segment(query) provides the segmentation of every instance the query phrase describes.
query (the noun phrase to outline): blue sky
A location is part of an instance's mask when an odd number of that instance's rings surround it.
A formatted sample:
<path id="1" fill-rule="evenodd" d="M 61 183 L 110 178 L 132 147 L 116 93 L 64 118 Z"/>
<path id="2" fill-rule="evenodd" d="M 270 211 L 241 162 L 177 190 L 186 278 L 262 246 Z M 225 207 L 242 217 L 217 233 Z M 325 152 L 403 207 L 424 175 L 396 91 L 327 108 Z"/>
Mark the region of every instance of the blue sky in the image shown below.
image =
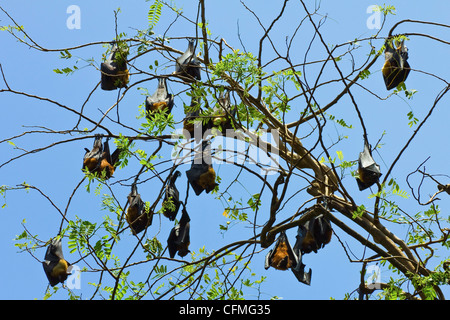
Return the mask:
<path id="1" fill-rule="evenodd" d="M 114 38 L 114 10 L 120 7 L 119 31 L 133 35 L 135 29 L 147 29 L 147 13 L 151 1 L 98 1 L 94 2 L 68 1 L 15 1 L 3 1 L 2 7 L 43 47 L 57 49 L 98 41 L 108 41 Z M 6 207 L 0 211 L 0 246 L 6 262 L 0 268 L 0 299 L 42 299 L 47 286 L 47 280 L 39 262 L 27 253 L 19 253 L 12 240 L 23 231 L 22 220 L 26 220 L 25 227 L 43 241 L 52 238 L 59 229 L 61 217 L 48 201 L 34 190 L 7 192 Z M 0 61 L 9 84 L 15 90 L 50 98 L 78 110 L 100 78 L 100 74 L 83 60 L 76 62 L 80 70 L 70 76 L 56 75 L 52 69 L 72 66 L 78 58 L 94 59 L 98 66 L 105 47 L 97 45 L 73 51 L 74 59 L 67 61 L 59 58 L 59 53 L 42 53 L 18 43 L 7 32 L 0 32 Z M 313 270 L 312 286 L 297 283 L 291 272 L 263 269 L 266 250 L 254 256 L 250 266 L 253 272 L 268 278 L 260 290 L 247 290 L 247 298 L 268 298 L 276 296 L 286 299 L 342 299 L 345 293 L 352 292 L 359 284 L 360 263 L 350 263 L 337 237 L 318 253 L 305 256 L 303 262 Z M 385 131 L 382 148 L 373 155 L 383 170 L 387 169 L 414 130 L 408 126 L 407 112 L 413 111 L 418 120 L 424 119 L 435 97 L 443 87 L 442 83 L 421 72 L 411 72 L 406 87 L 419 91 L 412 100 L 405 99 L 403 94 L 383 101 L 359 87 L 352 88 L 364 116 L 371 143 L 375 143 Z M 54 201 L 55 205 L 64 210 L 71 193 L 82 178 L 81 168 L 83 148 L 91 146 L 91 140 L 81 140 L 61 145 L 19 159 L 0 168 L 0 185 L 14 186 L 23 182 L 38 187 Z M 60 131 L 73 127 L 78 119 L 75 115 L 48 103 L 3 92 L 0 96 L 2 111 L 0 119 L 0 141 L 41 126 Z M 430 155 L 426 167 L 433 173 L 450 174 L 446 168 L 450 145 L 444 135 L 450 113 L 446 97 L 396 166 L 392 174 L 409 194 L 405 177 Z M 188 209 L 191 217 L 191 250 L 197 251 L 204 246 L 211 251 L 237 239 L 246 239 L 252 235 L 252 229 L 236 226 L 223 235 L 218 226 L 228 221 L 222 214 L 226 203 L 204 193 L 195 199 L 191 193 Z M 238 37 L 238 29 L 246 50 L 257 53 L 258 43 L 263 31 L 253 16 L 237 0 L 206 2 L 209 27 L 214 37 L 223 38 L 233 47 L 243 50 Z M 372 36 L 376 31 L 367 28 L 367 7 L 375 3 L 371 1 L 336 1 L 326 0 L 321 2 L 320 14 L 327 14 L 327 21 L 320 30 L 329 45 Z M 336 126 L 327 131 L 327 143 L 335 140 L 337 135 L 349 135 L 348 139 L 329 150 L 332 155 L 341 150 L 345 160 L 354 161 L 362 148 L 362 131 L 350 101 L 346 97 L 330 113 L 353 125 L 352 130 Z M 448 47 L 421 37 L 412 37 L 407 43 L 411 67 L 449 79 L 448 66 L 437 64 L 448 57 Z M 404 18 L 447 23 L 450 4 L 446 1 L 427 1 L 427 6 L 413 5 L 409 2 L 395 0 L 388 3 L 397 8 L 396 16 L 389 16 L 381 36 L 386 36 L 392 25 Z M 85 191 L 84 184 L 76 193 L 69 207 L 69 215 L 99 222 L 107 212 L 101 210 L 99 198 Z M 281 48 L 304 14 L 297 1 L 290 1 L 283 22 L 276 25 L 270 35 Z M 135 118 L 145 96 L 134 87 L 120 104 L 120 119 L 129 125 L 139 126 L 140 121 Z M 85 108 L 86 114 L 96 119 L 115 102 L 118 93 L 97 90 Z M 60 139 L 69 139 L 78 136 L 35 134 L 15 140 L 15 145 L 27 150 L 45 146 Z M 380 71 L 384 59 L 379 58 L 369 78 L 361 83 L 382 99 L 388 96 Z M 279 4 L 274 2 L 248 1 L 247 5 L 259 15 L 266 27 L 280 11 Z M 448 40 L 448 30 L 415 24 L 403 24 L 396 32 L 429 33 L 435 37 Z M 292 56 L 298 49 L 300 62 L 312 36 L 310 24 L 305 21 L 291 51 Z M 373 199 L 368 199 L 369 191 L 359 192 L 353 177 L 347 176 L 343 182 L 358 203 L 373 207 Z M 171 37 L 195 36 L 195 29 L 181 18 L 170 29 L 167 35 Z M 261 188 L 252 180 L 245 179 L 231 190 L 246 199 Z M 172 226 L 166 219 L 156 218 L 150 230 L 150 235 L 159 235 L 163 244 Z M 78 5 L 81 11 L 81 29 L 69 29 L 66 23 L 69 16 L 66 11 L 70 5 Z M 342 83 L 317 92 L 318 103 L 327 104 L 342 87 Z M 161 73 L 172 73 L 173 65 L 163 63 L 163 58 L 149 54 L 139 62 L 141 67 L 159 60 Z M 363 249 L 337 229 L 340 240 L 350 248 L 354 259 L 363 255 Z M 20 154 L 7 143 L 0 143 L 0 164 Z M 81 281 L 83 298 L 90 298 L 88 281 L 99 281 L 96 275 L 83 272 Z M 216 170 L 223 179 L 223 184 L 229 183 L 235 170 L 229 165 L 217 165 Z M 175 102 L 174 117 L 180 121 L 183 117 L 183 103 L 190 101 L 183 95 L 178 95 Z M 128 248 L 135 246 L 135 238 L 130 234 L 125 234 L 117 252 L 126 254 Z M 289 203 L 280 215 L 280 220 L 290 216 L 307 197 Z M 307 59 L 312 60 L 324 58 L 323 46 L 316 40 Z M 189 8 L 190 1 L 175 1 L 188 17 L 195 18 L 196 7 Z M 151 182 L 139 188 L 144 200 L 150 201 L 154 196 Z M 113 182 L 133 174 L 137 164 L 116 173 Z M 161 20 L 155 29 L 156 34 L 162 34 L 174 20 Z M 396 198 L 412 214 L 425 209 Z M 170 45 L 182 51 L 186 48 L 186 40 L 173 40 Z M 354 52 L 357 66 L 365 59 L 366 49 Z M 125 204 L 128 188 L 116 186 L 119 194 Z M 169 83 L 169 89 L 174 92 L 185 89 L 179 83 Z M 150 153 L 157 147 L 153 142 L 139 146 Z M 7 16 L 0 11 L 0 25 L 11 24 Z M 145 82 L 141 85 L 153 93 L 155 82 Z M 33 253 L 37 259 L 42 259 L 46 251 L 42 248 Z M 180 194 L 185 195 L 185 176 L 179 184 Z M 352 67 L 348 55 L 341 63 L 344 68 Z M 271 48 L 266 45 L 264 59 L 271 59 Z M 72 261 L 80 258 L 65 251 L 67 260 Z M 431 183 L 423 197 L 436 191 Z M 444 208 L 448 201 L 444 195 L 438 205 Z M 295 229 L 287 232 L 293 246 Z M 316 70 L 311 68 L 309 72 L 313 82 Z M 382 273 L 382 280 L 387 282 L 390 274 Z M 59 291 L 55 298 L 65 298 L 65 293 Z M 438 51 L 430 58 L 430 47 Z M 397 229 L 404 236 L 407 227 Z M 381 40 L 373 44 L 379 49 L 382 44 Z M 337 77 L 333 70 L 326 78 Z M 441 256 L 447 258 L 448 252 L 442 251 Z M 265 222 L 261 213 L 259 222 Z M 301 111 L 304 106 L 294 106 Z"/>

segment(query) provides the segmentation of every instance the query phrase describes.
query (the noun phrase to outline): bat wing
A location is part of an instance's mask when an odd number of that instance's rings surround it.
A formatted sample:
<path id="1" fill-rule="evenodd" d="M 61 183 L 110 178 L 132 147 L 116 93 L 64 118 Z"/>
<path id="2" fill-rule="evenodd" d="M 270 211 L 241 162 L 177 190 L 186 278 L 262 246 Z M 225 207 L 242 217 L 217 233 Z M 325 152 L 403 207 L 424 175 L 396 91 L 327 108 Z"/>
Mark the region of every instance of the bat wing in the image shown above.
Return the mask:
<path id="1" fill-rule="evenodd" d="M 179 257 L 184 257 L 190 252 L 188 248 L 190 241 L 189 230 L 190 232 L 190 223 L 188 222 L 185 224 L 179 224 L 174 227 L 171 231 L 168 240 L 168 245 L 169 255 L 172 259 L 178 251 Z"/>
<path id="2" fill-rule="evenodd" d="M 114 83 L 115 81 L 115 77 L 112 77 L 118 73 L 118 70 L 117 65 L 114 61 L 114 56 L 117 49 L 118 48 L 114 45 L 111 51 L 110 57 L 104 62 L 102 62 L 100 66 L 101 74 L 101 89 L 106 90 L 113 90 L 117 89 L 117 88 Z"/>
<path id="3" fill-rule="evenodd" d="M 169 218 L 172 222 L 175 218 L 179 209 L 181 203 L 179 200 L 179 192 L 175 185 L 175 180 L 180 174 L 179 170 L 175 175 L 175 177 L 171 177 L 171 178 L 165 189 L 165 197 L 164 201 L 168 201 L 171 197 L 171 199 L 175 208 L 174 210 L 169 210 L 171 209 L 166 208 L 164 215 Z"/>
<path id="4" fill-rule="evenodd" d="M 202 141 L 202 151 L 195 154 L 193 161 L 191 165 L 191 169 L 186 172 L 187 177 L 190 184 L 195 191 L 196 195 L 200 195 L 204 189 L 208 193 L 216 187 L 215 178 L 215 173 L 212 167 L 212 162 L 210 142 L 208 141 Z"/>
<path id="5" fill-rule="evenodd" d="M 297 232 L 296 239 L 296 241 L 293 248 L 294 253 L 298 256 L 302 256 L 301 255 L 302 244 L 306 236 L 308 231 L 303 225 L 299 225 Z"/>
<path id="6" fill-rule="evenodd" d="M 173 94 L 167 94 L 166 100 L 167 102 L 168 110 L 169 114 L 172 110 L 174 105 L 174 99 Z"/>
<path id="7" fill-rule="evenodd" d="M 201 80 L 200 69 L 200 62 L 195 55 L 195 47 L 194 49 L 195 40 L 190 38 L 187 50 L 176 60 L 176 68 L 175 72 L 178 74 L 182 74 L 190 76 L 198 80 Z"/>
<path id="8" fill-rule="evenodd" d="M 53 269 L 57 263 L 55 262 L 47 261 L 47 260 L 42 262 L 44 271 L 49 283 L 52 287 L 57 285 L 59 283 L 59 279 L 56 278 L 51 276 Z"/>
<path id="9" fill-rule="evenodd" d="M 178 245 L 177 247 L 176 240 L 178 236 L 180 226 L 178 225 L 173 228 L 172 229 L 170 233 L 167 241 L 168 245 L 169 255 L 173 259 L 178 250 Z"/>
<path id="10" fill-rule="evenodd" d="M 138 234 L 144 230 L 149 226 L 151 225 L 152 219 L 152 214 L 150 213 L 145 212 L 145 204 L 143 200 L 141 199 L 140 195 L 137 195 L 133 200 L 133 202 L 131 206 L 136 207 L 137 211 L 137 218 L 132 222 L 131 227 L 134 234 Z"/>
<path id="11" fill-rule="evenodd" d="M 197 182 L 202 174 L 203 174 L 209 169 L 203 164 L 197 164 L 193 163 L 190 169 L 186 171 L 186 175 L 189 182 L 194 191 L 197 196 L 201 194 L 204 190 L 204 188 L 200 186 Z"/>
<path id="12" fill-rule="evenodd" d="M 50 244 L 47 248 L 47 250 L 45 256 L 45 260 L 52 261 L 59 261 L 60 259 L 64 259 L 61 240 L 60 238 L 53 238 Z"/>
<path id="13" fill-rule="evenodd" d="M 188 248 L 190 243 L 190 218 L 185 209 L 183 207 L 183 213 L 178 225 L 175 226 L 171 231 L 168 240 L 168 244 L 169 254 L 172 259 L 178 251 L 179 257 L 184 257 L 190 252 Z"/>
<path id="14" fill-rule="evenodd" d="M 118 65 L 116 56 L 119 50 L 117 45 L 113 44 L 109 58 L 104 62 L 102 62 L 100 67 L 101 73 L 101 88 L 108 91 L 117 89 L 119 87 L 124 87 L 128 81 L 129 75 L 126 62 Z M 119 82 L 119 84 L 116 83 Z"/>
<path id="15" fill-rule="evenodd" d="M 112 153 L 110 158 L 111 160 L 111 165 L 114 167 L 116 167 L 119 161 L 119 156 L 122 150 L 120 148 L 116 148 L 116 150 Z"/>
<path id="16" fill-rule="evenodd" d="M 395 50 L 392 39 L 387 39 L 385 42 L 385 61 L 387 61 L 391 60 L 395 52 Z"/>
<path id="17" fill-rule="evenodd" d="M 404 64 L 404 70 L 403 81 L 407 81 L 406 80 L 411 70 L 411 68 L 408 62 L 405 59 Z"/>
<path id="18" fill-rule="evenodd" d="M 178 249 L 178 254 L 181 258 L 182 257 L 186 256 L 190 251 L 189 251 L 188 247 L 190 243 L 190 222 L 186 222 L 185 224 L 180 225 L 179 238 L 177 241 Z"/>
<path id="19" fill-rule="evenodd" d="M 389 90 L 396 87 L 396 85 L 394 85 L 393 80 L 395 77 L 397 65 L 397 61 L 396 56 L 397 54 L 395 48 L 394 48 L 392 43 L 392 39 L 387 39 L 385 43 L 385 62 L 382 69 L 382 73 L 386 88 Z"/>
<path id="20" fill-rule="evenodd" d="M 44 271 L 49 282 L 52 286 L 56 286 L 55 285 L 60 282 L 56 278 L 51 276 L 51 272 L 52 273 L 55 266 L 56 266 L 60 258 L 55 254 L 59 251 L 55 249 L 58 245 L 58 241 L 56 239 L 52 239 L 51 243 L 48 246 L 45 255 L 44 260 L 42 263 Z"/>
<path id="21" fill-rule="evenodd" d="M 102 74 L 102 76 L 113 75 L 115 75 L 117 72 L 117 65 L 113 62 L 115 61 L 108 60 L 106 61 L 101 63 L 101 67 L 100 67 Z"/>
<path id="22" fill-rule="evenodd" d="M 331 241 L 332 231 L 331 223 L 322 215 L 319 215 L 319 216 L 315 218 L 314 229 L 314 237 L 316 241 L 317 245 L 319 249 L 322 248 Z"/>
<path id="23" fill-rule="evenodd" d="M 190 243 L 190 218 L 185 208 L 183 208 L 182 213 L 182 215 L 179 224 L 180 228 L 179 229 L 179 233 L 176 242 L 178 249 L 178 254 L 181 258 L 182 257 L 186 256 L 189 252 L 188 247 Z"/>
<path id="24" fill-rule="evenodd" d="M 297 229 L 296 241 L 293 248 L 293 252 L 296 257 L 296 265 L 293 267 L 291 269 L 294 274 L 299 282 L 306 283 L 304 284 L 310 285 L 312 273 L 311 268 L 308 273 L 304 272 L 305 266 L 302 262 L 302 255 L 301 250 L 303 241 L 306 235 L 307 231 L 301 224 Z"/>
<path id="25" fill-rule="evenodd" d="M 273 253 L 273 249 L 270 249 L 268 253 L 266 254 L 265 259 L 265 266 L 264 266 L 266 270 L 270 268 L 271 264 L 272 257 Z"/>
<path id="26" fill-rule="evenodd" d="M 307 285 L 310 285 L 312 276 L 312 271 L 310 268 L 309 270 L 306 274 L 305 272 L 305 268 L 306 266 L 299 260 L 296 266 L 297 267 L 291 268 L 291 269 L 298 281 Z"/>
<path id="27" fill-rule="evenodd" d="M 176 59 L 176 72 L 179 73 L 183 71 L 183 67 L 185 67 L 192 59 L 195 54 L 192 49 L 191 40 L 189 40 L 189 44 L 187 49 L 180 57 Z"/>
<path id="28" fill-rule="evenodd" d="M 175 185 L 167 185 L 166 188 L 166 192 L 165 197 L 167 201 L 170 197 L 176 206 L 178 202 L 179 204 L 179 192 Z"/>
<path id="29" fill-rule="evenodd" d="M 306 233 L 303 239 L 301 252 L 305 254 L 309 253 L 313 251 L 316 253 L 319 248 L 316 240 L 314 236 L 314 232 L 316 220 L 314 219 L 310 219 L 304 226 Z"/>
<path id="30" fill-rule="evenodd" d="M 112 163 L 110 150 L 109 145 L 109 138 L 107 138 L 103 145 L 104 159 L 110 164 Z"/>

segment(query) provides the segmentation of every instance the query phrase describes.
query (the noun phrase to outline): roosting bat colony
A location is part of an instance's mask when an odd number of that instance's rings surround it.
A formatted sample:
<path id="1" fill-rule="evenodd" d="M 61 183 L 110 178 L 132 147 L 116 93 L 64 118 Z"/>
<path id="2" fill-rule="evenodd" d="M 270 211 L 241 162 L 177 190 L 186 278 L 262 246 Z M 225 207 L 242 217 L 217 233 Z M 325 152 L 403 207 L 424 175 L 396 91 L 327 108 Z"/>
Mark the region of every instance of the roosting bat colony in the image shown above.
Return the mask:
<path id="1" fill-rule="evenodd" d="M 225 134 L 225 130 L 236 128 L 235 118 L 237 107 L 231 105 L 229 92 L 224 90 L 220 94 L 213 115 L 208 119 L 200 118 L 201 108 L 190 108 L 196 111 L 186 111 L 183 123 L 183 127 L 197 143 L 201 143 L 201 150 L 195 154 L 190 169 L 185 172 L 189 184 L 198 197 L 204 190 L 208 194 L 217 187 L 216 174 L 212 166 L 210 141 L 202 141 L 204 133 L 208 130 L 214 130 L 215 134 Z M 265 268 L 273 267 L 278 270 L 291 270 L 299 282 L 310 285 L 311 281 L 312 271 L 305 272 L 305 266 L 302 262 L 302 255 L 318 251 L 331 241 L 332 229 L 330 221 L 322 214 L 299 226 L 294 247 L 291 247 L 285 232 L 281 231 L 273 248 L 267 254 L 265 260 Z M 169 255 L 172 259 L 176 253 L 182 258 L 189 253 L 190 236 L 189 238 L 190 219 L 175 183 L 181 175 L 180 171 L 174 171 L 168 176 L 163 203 L 163 215 L 171 221 L 174 221 L 182 205 L 182 214 L 178 224 L 170 232 L 167 242 Z M 86 152 L 83 158 L 83 171 L 94 174 L 99 179 L 106 180 L 113 176 L 122 149 L 117 148 L 111 155 L 107 138 L 102 144 L 102 135 L 96 135 L 91 150 L 85 148 Z M 387 90 L 393 89 L 406 80 L 410 71 L 407 48 L 402 41 L 393 46 L 391 38 L 385 42 L 385 62 L 382 68 L 382 74 Z M 126 87 L 130 77 L 127 65 L 127 51 L 123 49 L 114 41 L 109 57 L 101 65 L 101 89 L 108 91 Z M 60 237 L 54 237 L 48 247 L 43 264 L 44 270 L 51 286 L 64 283 L 71 270 L 71 264 L 64 259 Z M 137 235 L 152 224 L 153 213 L 146 206 L 134 182 L 128 197 L 128 206 L 125 217 L 133 234 Z M 365 135 L 363 152 L 359 154 L 357 184 L 360 190 L 365 190 L 378 182 L 381 174 L 379 165 L 372 158 L 370 145 Z M 174 74 L 188 84 L 201 80 L 201 64 L 195 53 L 195 39 L 189 39 L 188 48 L 177 60 Z M 159 76 L 155 93 L 145 99 L 146 116 L 156 112 L 170 113 L 174 105 L 174 96 L 167 91 L 167 76 Z M 198 99 L 192 95 L 191 107 L 198 106 Z M 194 135 L 198 128 L 201 135 Z"/>

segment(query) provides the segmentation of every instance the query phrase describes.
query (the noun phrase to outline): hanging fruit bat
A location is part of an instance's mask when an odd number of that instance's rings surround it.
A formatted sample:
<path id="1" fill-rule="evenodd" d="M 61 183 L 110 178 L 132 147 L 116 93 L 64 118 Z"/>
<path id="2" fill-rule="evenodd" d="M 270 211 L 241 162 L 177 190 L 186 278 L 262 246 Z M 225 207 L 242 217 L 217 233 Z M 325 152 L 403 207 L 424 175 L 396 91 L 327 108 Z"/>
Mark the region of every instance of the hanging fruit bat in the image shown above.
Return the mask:
<path id="1" fill-rule="evenodd" d="M 170 257 L 173 258 L 177 252 L 180 257 L 184 257 L 190 252 L 188 248 L 190 244 L 190 238 L 189 234 L 190 230 L 190 218 L 187 212 L 183 206 L 182 215 L 178 225 L 175 226 L 171 231 L 167 240 L 169 253 Z"/>
<path id="2" fill-rule="evenodd" d="M 190 170 L 186 171 L 187 178 L 196 195 L 200 195 L 204 190 L 208 193 L 214 189 L 218 185 L 215 181 L 216 175 L 214 170 L 212 166 L 211 155 L 211 151 L 210 142 L 202 141 L 202 152 L 198 152 L 195 156 L 191 166 Z"/>
<path id="3" fill-rule="evenodd" d="M 92 150 L 85 148 L 86 152 L 83 159 L 83 168 L 87 168 L 89 172 L 94 173 L 98 173 L 100 178 L 105 171 L 105 178 L 108 179 L 113 175 L 116 166 L 118 162 L 121 149 L 117 148 L 112 155 L 110 152 L 109 143 L 109 136 L 106 140 L 102 147 L 102 139 L 101 135 L 96 135 L 95 138 Z"/>
<path id="4" fill-rule="evenodd" d="M 404 39 L 400 42 L 396 40 L 396 48 L 393 47 L 392 39 L 387 39 L 385 43 L 385 62 L 382 68 L 383 77 L 387 90 L 390 90 L 397 87 L 400 83 L 405 81 L 410 71 L 410 66 L 407 61 L 408 57 L 408 50 L 404 43 Z"/>
<path id="5" fill-rule="evenodd" d="M 145 204 L 137 190 L 136 182 L 134 182 L 131 187 L 131 191 L 128 197 L 128 202 L 129 206 L 125 217 L 131 229 L 133 234 L 136 235 L 151 225 L 153 216 L 152 212 L 146 212 L 145 208 Z"/>
<path id="6" fill-rule="evenodd" d="M 272 267 L 278 270 L 286 270 L 291 269 L 296 277 L 299 281 L 309 285 L 311 277 L 311 269 L 306 275 L 304 272 L 304 266 L 301 261 L 301 255 L 300 257 L 295 254 L 290 245 L 287 237 L 284 231 L 281 231 L 274 248 L 269 251 L 265 258 L 265 269 Z"/>
<path id="7" fill-rule="evenodd" d="M 53 238 L 47 248 L 45 256 L 43 263 L 42 261 L 44 271 L 46 275 L 51 286 L 55 286 L 59 283 L 63 283 L 71 273 L 72 267 L 70 263 L 65 260 L 63 255 L 62 248 L 61 239 Z"/>
<path id="8" fill-rule="evenodd" d="M 200 69 L 200 62 L 197 58 L 195 54 L 195 49 L 194 47 L 196 39 L 188 39 L 189 42 L 187 50 L 176 60 L 176 67 L 175 74 L 181 76 L 187 80 L 193 80 L 191 79 L 201 80 Z"/>
<path id="9" fill-rule="evenodd" d="M 194 135 L 196 125 L 197 127 L 200 123 L 201 125 L 201 120 L 197 120 L 200 114 L 200 109 L 189 112 L 186 112 L 186 116 L 183 123 L 183 129 L 187 131 L 190 135 L 192 138 Z"/>
<path id="10" fill-rule="evenodd" d="M 313 251 L 317 253 L 318 250 L 322 248 L 331 241 L 332 234 L 332 230 L 331 223 L 322 215 L 320 215 L 299 226 L 297 237 L 297 241 L 294 247 L 296 251 L 299 251 L 303 254 L 307 254 Z"/>
<path id="11" fill-rule="evenodd" d="M 170 113 L 174 105 L 174 100 L 173 95 L 168 93 L 166 79 L 162 77 L 158 79 L 158 86 L 154 94 L 146 98 L 145 104 L 147 113 L 156 111 L 157 110 L 161 111 L 166 110 Z"/>
<path id="12" fill-rule="evenodd" d="M 221 127 L 221 134 L 225 134 L 227 129 L 233 129 L 231 117 L 235 118 L 236 111 L 236 107 L 231 105 L 230 98 L 228 90 L 227 93 L 221 92 L 218 100 L 218 105 L 214 109 L 214 116 L 212 120 L 211 126 L 216 127 Z"/>
<path id="13" fill-rule="evenodd" d="M 127 52 L 120 51 L 118 46 L 114 43 L 112 47 L 110 55 L 106 61 L 101 63 L 101 88 L 108 91 L 117 89 L 125 87 L 129 81 L 129 73 L 126 62 Z"/>
<path id="14" fill-rule="evenodd" d="M 357 183 L 360 191 L 364 190 L 368 188 L 374 184 L 378 182 L 379 178 L 382 174 L 380 171 L 379 165 L 375 163 L 374 159 L 372 158 L 370 145 L 368 143 L 366 138 L 363 152 L 360 153 L 358 161 L 358 170 L 359 178 L 356 178 Z"/>
<path id="15" fill-rule="evenodd" d="M 286 235 L 284 231 L 281 231 L 274 248 L 270 250 L 266 256 L 265 263 L 265 269 L 272 267 L 278 270 L 287 270 L 295 265 L 296 265 L 296 258 L 293 252 Z"/>
<path id="16" fill-rule="evenodd" d="M 193 111 L 186 111 L 185 114 L 186 116 L 183 123 L 183 127 L 189 134 L 191 136 L 186 138 L 195 138 L 196 143 L 199 143 L 200 140 L 202 140 L 205 133 L 209 128 L 210 130 L 210 126 L 211 120 L 204 124 L 201 118 L 199 118 L 201 113 L 201 107 L 196 108 L 199 104 L 199 99 L 192 97 L 191 100 L 191 104 L 189 110 Z"/>
<path id="17" fill-rule="evenodd" d="M 163 203 L 163 208 L 167 202 L 171 200 L 174 207 L 173 209 L 165 208 L 163 213 L 165 217 L 169 218 L 170 222 L 174 220 L 178 212 L 181 203 L 179 199 L 179 192 L 175 184 L 176 179 L 181 176 L 181 175 L 180 171 L 176 171 L 169 179 L 169 181 L 165 188 L 165 197 Z"/>

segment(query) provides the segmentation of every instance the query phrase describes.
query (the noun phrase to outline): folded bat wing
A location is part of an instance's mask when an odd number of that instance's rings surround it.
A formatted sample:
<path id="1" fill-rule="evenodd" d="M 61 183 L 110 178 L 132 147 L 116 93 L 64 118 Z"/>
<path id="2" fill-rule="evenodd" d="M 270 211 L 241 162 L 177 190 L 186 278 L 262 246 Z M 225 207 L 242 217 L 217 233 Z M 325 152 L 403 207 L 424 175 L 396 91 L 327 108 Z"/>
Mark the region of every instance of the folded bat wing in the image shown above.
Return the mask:
<path id="1" fill-rule="evenodd" d="M 369 143 L 365 142 L 364 151 L 360 153 L 358 161 L 358 168 L 359 178 L 356 179 L 358 186 L 361 191 L 368 188 L 377 182 L 382 174 L 379 166 L 374 160 L 371 154 Z"/>
<path id="2" fill-rule="evenodd" d="M 169 179 L 169 181 L 165 188 L 165 197 L 164 202 L 169 200 L 170 199 L 172 200 L 173 204 L 175 207 L 173 210 L 166 208 L 164 214 L 167 217 L 172 221 L 174 220 L 178 212 L 181 203 L 179 199 L 179 192 L 175 184 L 176 179 L 182 174 L 178 171 L 176 171 Z"/>
<path id="3" fill-rule="evenodd" d="M 182 212 L 182 216 L 178 224 L 173 228 L 170 233 L 167 241 L 168 245 L 169 255 L 172 259 L 178 251 L 179 257 L 184 257 L 190 252 L 188 248 L 190 243 L 190 218 L 188 214 L 184 208 L 183 208 Z"/>
<path id="4" fill-rule="evenodd" d="M 195 51 L 194 47 L 195 41 L 194 39 L 189 39 L 188 49 L 176 60 L 176 68 L 175 72 L 182 75 L 186 77 L 192 77 L 197 80 L 201 80 L 200 69 L 200 62 L 195 55 Z"/>

